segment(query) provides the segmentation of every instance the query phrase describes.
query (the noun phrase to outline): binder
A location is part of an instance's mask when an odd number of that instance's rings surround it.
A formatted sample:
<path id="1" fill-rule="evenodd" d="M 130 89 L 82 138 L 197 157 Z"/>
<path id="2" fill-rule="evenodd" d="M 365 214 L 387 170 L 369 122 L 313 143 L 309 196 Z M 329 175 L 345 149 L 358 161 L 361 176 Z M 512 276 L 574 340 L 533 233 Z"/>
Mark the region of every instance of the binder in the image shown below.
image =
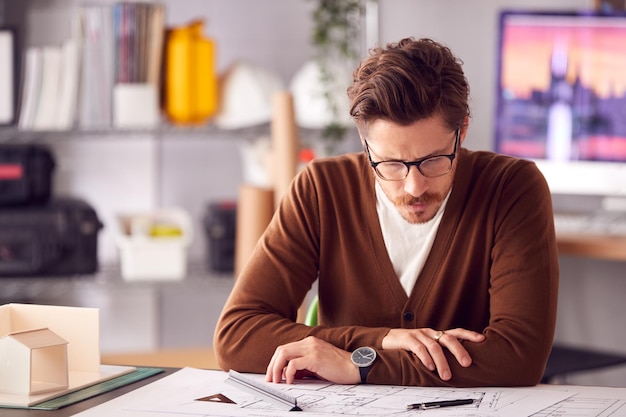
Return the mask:
<path id="1" fill-rule="evenodd" d="M 15 35 L 13 31 L 9 29 L 4 29 L 0 28 L 0 125 L 13 124 L 15 117 L 15 110 L 16 96 L 15 92 L 16 76 L 16 66 Z"/>

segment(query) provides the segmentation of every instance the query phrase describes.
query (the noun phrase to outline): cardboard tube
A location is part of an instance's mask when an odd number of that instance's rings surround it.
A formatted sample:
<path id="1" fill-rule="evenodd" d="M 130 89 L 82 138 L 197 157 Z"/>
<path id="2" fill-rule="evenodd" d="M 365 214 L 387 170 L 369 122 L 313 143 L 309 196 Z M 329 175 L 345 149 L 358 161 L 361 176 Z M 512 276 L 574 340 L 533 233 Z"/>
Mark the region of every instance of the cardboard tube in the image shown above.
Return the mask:
<path id="1" fill-rule="evenodd" d="M 272 148 L 274 162 L 273 167 L 274 203 L 276 208 L 281 199 L 288 189 L 290 184 L 296 173 L 297 167 L 297 157 L 299 145 L 298 131 L 295 120 L 295 115 L 292 95 L 287 91 L 278 92 L 273 95 L 273 108 L 271 126 Z"/>
<path id="2" fill-rule="evenodd" d="M 250 185 L 246 184 L 242 184 L 239 189 L 238 203 L 237 207 L 235 245 L 235 267 L 234 276 L 237 277 L 247 262 L 258 240 L 264 232 L 272 217 L 274 210 L 274 194 L 273 190 Z"/>

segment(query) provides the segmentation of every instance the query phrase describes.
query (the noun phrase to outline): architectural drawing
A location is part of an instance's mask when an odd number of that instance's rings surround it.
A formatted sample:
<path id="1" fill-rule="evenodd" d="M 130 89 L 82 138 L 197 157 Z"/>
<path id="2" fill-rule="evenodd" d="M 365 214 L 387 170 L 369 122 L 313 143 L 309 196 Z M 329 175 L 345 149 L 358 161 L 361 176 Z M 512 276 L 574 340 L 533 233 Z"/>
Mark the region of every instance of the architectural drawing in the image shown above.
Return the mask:
<path id="1" fill-rule="evenodd" d="M 551 385 L 517 388 L 435 388 L 365 385 L 346 386 L 332 384 L 317 380 L 301 380 L 294 384 L 271 384 L 271 388 L 283 390 L 296 397 L 306 417 L 325 417 L 331 415 L 356 416 L 388 416 L 411 417 L 421 416 L 454 417 L 569 417 L 605 417 L 626 416 L 626 388 L 588 387 Z M 153 383 L 77 415 L 79 417 L 108 417 L 112 415 L 127 417 L 161 417 L 165 414 L 182 415 L 186 417 L 224 416 L 292 417 L 300 412 L 281 411 L 271 404 L 225 382 L 229 374 L 220 371 L 185 368 Z M 407 410 L 406 405 L 417 402 L 469 398 L 479 400 L 474 404 L 435 410 Z M 264 381 L 264 375 L 243 374 L 260 382 Z"/>

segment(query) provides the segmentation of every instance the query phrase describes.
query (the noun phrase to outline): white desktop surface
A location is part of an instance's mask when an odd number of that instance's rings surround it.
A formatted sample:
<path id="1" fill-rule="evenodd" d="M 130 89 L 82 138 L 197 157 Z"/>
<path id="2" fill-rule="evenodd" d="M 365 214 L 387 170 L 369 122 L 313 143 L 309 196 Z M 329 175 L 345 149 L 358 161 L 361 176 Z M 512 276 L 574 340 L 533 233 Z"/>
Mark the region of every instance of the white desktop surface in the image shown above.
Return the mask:
<path id="1" fill-rule="evenodd" d="M 545 417 L 560 416 L 626 416 L 626 388 L 587 387 L 556 385 L 542 385 L 535 387 L 511 388 L 434 388 L 369 385 L 338 385 L 316 380 L 309 380 L 290 385 L 273 383 L 271 388 L 285 390 L 297 398 L 306 415 L 369 415 L 373 416 L 388 415 L 407 417 L 418 415 L 494 417 L 536 416 Z M 187 417 L 216 416 L 293 416 L 293 412 L 280 410 L 261 400 L 224 382 L 229 374 L 219 371 L 185 368 L 143 387 L 76 415 L 80 417 L 145 417 L 169 415 L 183 415 Z M 479 400 L 475 404 L 435 410 L 407 410 L 406 405 L 411 403 L 461 398 L 473 398 Z M 197 399 L 214 396 L 221 394 L 234 402 L 202 401 Z M 247 375 L 262 380 L 264 375 Z"/>

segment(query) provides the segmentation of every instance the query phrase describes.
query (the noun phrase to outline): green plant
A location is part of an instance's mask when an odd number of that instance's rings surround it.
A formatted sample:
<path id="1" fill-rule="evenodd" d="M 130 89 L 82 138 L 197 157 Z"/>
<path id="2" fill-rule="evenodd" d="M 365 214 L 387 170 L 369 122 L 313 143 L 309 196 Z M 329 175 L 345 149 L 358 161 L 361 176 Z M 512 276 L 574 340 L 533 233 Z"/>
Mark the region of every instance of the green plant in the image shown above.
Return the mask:
<path id="1" fill-rule="evenodd" d="M 332 116 L 331 121 L 323 128 L 322 137 L 326 142 L 327 148 L 331 153 L 334 148 L 345 136 L 348 129 L 346 125 L 340 122 L 340 109 L 336 99 L 336 89 L 338 82 L 338 74 L 332 69 L 338 67 L 331 64 L 336 63 L 349 65 L 358 59 L 360 55 L 361 19 L 365 9 L 363 0 L 316 0 L 317 6 L 313 12 L 313 23 L 312 43 L 316 50 L 316 58 L 319 68 L 324 97 Z"/>

